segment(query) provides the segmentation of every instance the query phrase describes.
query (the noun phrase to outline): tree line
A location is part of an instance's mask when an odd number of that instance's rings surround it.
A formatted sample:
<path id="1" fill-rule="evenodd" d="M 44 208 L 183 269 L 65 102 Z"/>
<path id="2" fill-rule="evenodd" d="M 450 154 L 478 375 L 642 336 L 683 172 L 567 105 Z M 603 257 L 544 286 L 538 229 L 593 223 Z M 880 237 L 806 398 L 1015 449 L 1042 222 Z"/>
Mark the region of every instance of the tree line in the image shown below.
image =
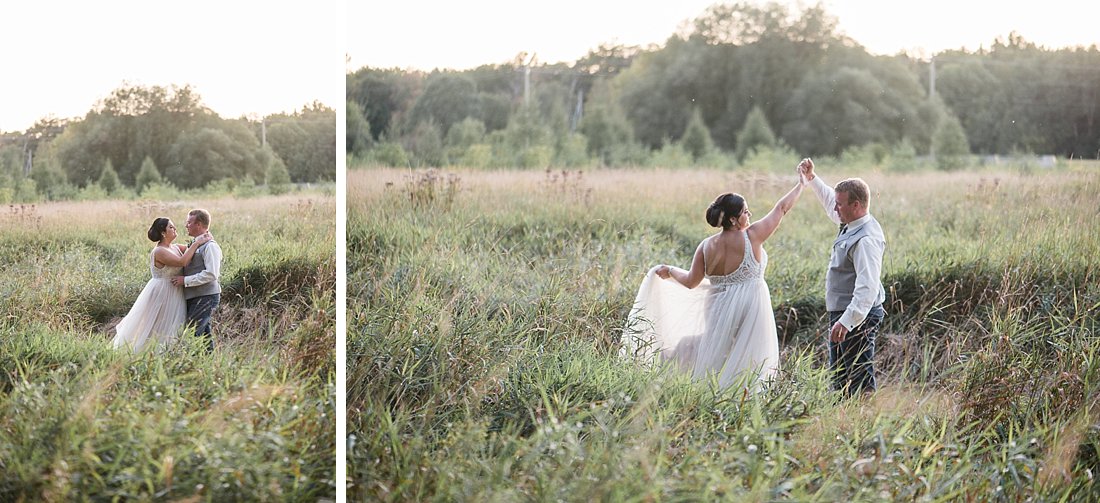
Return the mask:
<path id="1" fill-rule="evenodd" d="M 268 192 L 283 193 L 293 184 L 335 181 L 336 143 L 335 111 L 316 102 L 292 113 L 273 114 L 259 119 L 223 119 L 204 105 L 200 96 L 189 86 L 124 86 L 99 101 L 82 119 L 43 118 L 26 131 L 0 134 L 0 203 L 111 197 L 128 197 L 193 190 L 231 190 L 238 187 L 265 186 Z"/>
<path id="2" fill-rule="evenodd" d="M 384 165 L 505 167 L 661 165 L 699 164 L 736 165 L 763 150 L 786 149 L 802 155 L 837 156 L 854 151 L 871 151 L 877 156 L 930 156 L 942 168 L 958 167 L 974 154 L 1050 154 L 1073 158 L 1100 158 L 1100 51 L 1097 47 L 1049 49 L 1035 45 L 1014 33 L 976 51 L 943 51 L 927 62 L 904 54 L 877 57 L 837 30 L 837 21 L 820 3 L 797 11 L 777 3 L 758 5 L 714 4 L 660 47 L 600 46 L 575 63 L 533 64 L 525 53 L 508 63 L 484 65 L 473 70 L 424 72 L 364 67 L 346 75 L 347 155 Z"/>

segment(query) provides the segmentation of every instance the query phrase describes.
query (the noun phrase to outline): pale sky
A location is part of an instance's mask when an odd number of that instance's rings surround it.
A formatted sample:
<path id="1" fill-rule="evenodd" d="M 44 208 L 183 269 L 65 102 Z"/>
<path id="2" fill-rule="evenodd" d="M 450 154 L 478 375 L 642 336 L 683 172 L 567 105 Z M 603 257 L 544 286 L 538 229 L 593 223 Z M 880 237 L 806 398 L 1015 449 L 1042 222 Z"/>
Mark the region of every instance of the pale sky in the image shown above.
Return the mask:
<path id="1" fill-rule="evenodd" d="M 574 62 L 601 43 L 612 42 L 628 45 L 663 44 L 679 25 L 702 14 L 708 6 L 719 2 L 712 0 L 560 0 L 552 1 L 480 0 L 446 1 L 420 0 L 348 0 L 347 37 L 348 71 L 364 67 L 430 69 L 439 68 L 465 69 L 511 61 L 520 52 L 537 53 L 540 63 Z M 1075 0 L 1014 1 L 918 0 L 899 2 L 884 0 L 825 0 L 825 9 L 839 20 L 838 28 L 875 54 L 892 55 L 904 50 L 912 55 L 930 55 L 946 49 L 989 47 L 994 39 L 1016 31 L 1027 40 L 1051 48 L 1100 44 L 1100 2 Z"/>
<path id="2" fill-rule="evenodd" d="M 23 131 L 41 117 L 83 117 L 97 102 L 125 83 L 147 86 L 191 85 L 207 107 L 225 118 L 296 111 L 315 100 L 335 109 L 343 104 L 344 78 L 344 0 L 279 1 L 243 0 L 192 0 L 180 3 L 155 0 L 32 0 L 5 2 L 2 12 L 0 72 L 0 132 Z"/>

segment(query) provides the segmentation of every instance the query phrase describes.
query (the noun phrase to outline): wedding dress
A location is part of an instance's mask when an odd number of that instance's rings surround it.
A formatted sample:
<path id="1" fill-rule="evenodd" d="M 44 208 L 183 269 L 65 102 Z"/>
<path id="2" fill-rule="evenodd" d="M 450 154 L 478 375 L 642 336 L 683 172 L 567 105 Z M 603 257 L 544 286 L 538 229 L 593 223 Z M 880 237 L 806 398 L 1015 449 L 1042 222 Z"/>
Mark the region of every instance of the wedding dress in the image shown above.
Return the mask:
<path id="1" fill-rule="evenodd" d="M 745 241 L 744 259 L 737 269 L 730 274 L 719 276 L 708 275 L 695 289 L 689 289 L 674 280 L 664 280 L 657 276 L 655 267 L 648 272 L 639 289 L 623 335 L 621 354 L 650 361 L 674 364 L 698 380 L 717 373 L 719 386 L 725 388 L 737 382 L 758 390 L 760 383 L 774 376 L 778 368 L 779 354 L 777 333 L 769 290 L 764 278 L 768 255 L 764 251 L 759 262 L 755 259 L 747 233 L 743 233 Z"/>
<path id="2" fill-rule="evenodd" d="M 150 268 L 152 277 L 137 298 L 129 312 L 116 326 L 116 335 L 113 341 L 114 348 L 128 347 L 135 352 L 141 351 L 152 343 L 162 349 L 175 341 L 177 333 L 186 320 L 186 307 L 182 287 L 173 286 L 171 278 L 182 274 L 182 267 L 165 266 L 161 268 L 156 268 L 155 247 L 150 255 Z M 171 245 L 173 252 L 179 254 L 177 247 Z"/>

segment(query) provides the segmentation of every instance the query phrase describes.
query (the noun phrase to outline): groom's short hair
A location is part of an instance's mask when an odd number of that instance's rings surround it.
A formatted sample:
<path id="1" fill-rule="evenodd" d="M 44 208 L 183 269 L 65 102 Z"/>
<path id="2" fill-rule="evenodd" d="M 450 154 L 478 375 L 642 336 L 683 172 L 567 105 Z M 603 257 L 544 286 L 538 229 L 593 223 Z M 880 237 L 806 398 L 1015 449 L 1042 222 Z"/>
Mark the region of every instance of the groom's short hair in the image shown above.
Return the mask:
<path id="1" fill-rule="evenodd" d="M 210 224 L 210 215 L 208 211 L 203 209 L 193 209 L 187 215 L 194 217 L 195 221 L 203 225 L 204 227 L 209 228 Z"/>
<path id="2" fill-rule="evenodd" d="M 849 201 L 859 201 L 864 208 L 869 207 L 870 189 L 866 182 L 859 178 L 849 178 L 837 183 L 834 190 L 837 192 L 847 192 Z"/>

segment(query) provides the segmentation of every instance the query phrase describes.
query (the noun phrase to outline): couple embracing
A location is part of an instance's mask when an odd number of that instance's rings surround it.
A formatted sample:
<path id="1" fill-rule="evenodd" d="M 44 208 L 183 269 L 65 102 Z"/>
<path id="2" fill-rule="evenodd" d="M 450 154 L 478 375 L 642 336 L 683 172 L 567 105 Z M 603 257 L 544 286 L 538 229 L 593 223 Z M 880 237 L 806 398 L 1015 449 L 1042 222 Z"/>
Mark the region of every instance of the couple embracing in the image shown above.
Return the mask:
<path id="1" fill-rule="evenodd" d="M 147 348 L 163 349 L 172 344 L 185 324 L 193 327 L 196 335 L 205 339 L 207 353 L 213 352 L 213 339 L 210 327 L 210 318 L 220 302 L 221 287 L 219 281 L 222 256 L 222 250 L 209 232 L 210 214 L 201 208 L 189 211 L 185 224 L 187 235 L 195 239 L 188 245 L 173 244 L 178 234 L 176 226 L 169 218 L 161 217 L 154 220 L 148 232 L 148 238 L 156 244 L 150 253 L 149 262 L 152 277 L 137 298 L 129 312 L 117 325 L 113 346 L 139 352 Z"/>
<path id="2" fill-rule="evenodd" d="M 636 297 L 623 343 L 623 353 L 672 363 L 697 378 L 716 376 L 722 389 L 735 384 L 754 390 L 774 376 L 779 367 L 779 348 L 769 289 L 764 279 L 768 256 L 763 246 L 795 204 L 805 186 L 811 187 L 829 219 L 839 225 L 826 275 L 825 296 L 830 322 L 828 338 L 829 362 L 834 388 L 848 395 L 876 390 L 873 364 L 876 334 L 884 315 L 885 292 L 880 279 L 886 238 L 877 220 L 869 213 L 870 191 L 865 181 L 852 177 L 830 188 L 814 171 L 814 161 L 805 158 L 798 164 L 799 182 L 762 218 L 753 223 L 747 200 L 735 193 L 720 194 L 706 211 L 707 223 L 722 230 L 703 240 L 696 249 L 689 270 L 660 264 L 650 269 Z"/>

